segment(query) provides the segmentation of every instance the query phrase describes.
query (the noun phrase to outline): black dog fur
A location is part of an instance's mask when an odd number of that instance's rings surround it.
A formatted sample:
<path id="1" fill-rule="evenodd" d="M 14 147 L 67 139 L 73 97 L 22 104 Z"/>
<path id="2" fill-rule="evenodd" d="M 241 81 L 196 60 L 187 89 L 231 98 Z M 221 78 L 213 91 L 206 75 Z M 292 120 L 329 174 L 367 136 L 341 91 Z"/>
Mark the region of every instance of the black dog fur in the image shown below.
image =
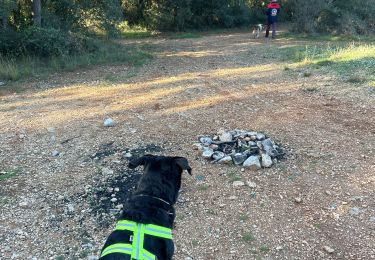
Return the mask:
<path id="1" fill-rule="evenodd" d="M 141 165 L 144 165 L 144 173 L 139 181 L 137 189 L 124 205 L 124 210 L 120 220 L 124 219 L 145 224 L 153 224 L 169 228 L 173 228 L 175 216 L 175 211 L 173 205 L 176 203 L 181 185 L 181 180 L 182 172 L 186 169 L 191 176 L 191 169 L 186 158 L 182 157 L 171 157 L 146 155 L 134 160 L 129 163 L 129 168 L 135 168 Z M 149 236 L 145 236 L 144 243 L 144 248 L 155 255 L 158 260 L 171 260 L 174 253 L 174 245 L 172 240 Z M 108 246 L 117 243 L 130 243 L 132 232 L 128 231 L 113 231 L 108 238 L 103 248 L 104 249 Z M 131 260 L 129 255 L 117 253 L 111 253 L 99 259 L 106 260 Z"/>

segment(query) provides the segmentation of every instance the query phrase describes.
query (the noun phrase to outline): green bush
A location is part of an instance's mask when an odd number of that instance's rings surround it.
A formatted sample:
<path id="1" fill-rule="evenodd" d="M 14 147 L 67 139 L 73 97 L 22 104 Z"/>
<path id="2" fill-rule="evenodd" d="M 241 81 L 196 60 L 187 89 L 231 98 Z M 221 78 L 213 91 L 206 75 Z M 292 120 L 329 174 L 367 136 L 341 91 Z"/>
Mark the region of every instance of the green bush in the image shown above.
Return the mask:
<path id="1" fill-rule="evenodd" d="M 283 1 L 283 17 L 292 20 L 294 23 L 294 28 L 296 31 L 308 33 L 326 33 L 352 35 L 372 35 L 375 31 L 375 24 L 373 16 L 375 10 L 373 0 L 354 0 L 338 1 L 316 0 L 312 1 L 300 0 L 289 0 L 287 1 Z"/>
<path id="2" fill-rule="evenodd" d="M 85 52 L 90 52 L 94 51 L 98 48 L 93 40 L 87 37 L 67 32 L 63 32 L 59 30 L 51 28 L 46 28 L 30 27 L 21 32 L 17 32 L 10 30 L 2 31 L 0 35 L 0 53 L 4 56 L 11 56 L 15 57 L 26 56 L 48 57 L 68 55 Z"/>

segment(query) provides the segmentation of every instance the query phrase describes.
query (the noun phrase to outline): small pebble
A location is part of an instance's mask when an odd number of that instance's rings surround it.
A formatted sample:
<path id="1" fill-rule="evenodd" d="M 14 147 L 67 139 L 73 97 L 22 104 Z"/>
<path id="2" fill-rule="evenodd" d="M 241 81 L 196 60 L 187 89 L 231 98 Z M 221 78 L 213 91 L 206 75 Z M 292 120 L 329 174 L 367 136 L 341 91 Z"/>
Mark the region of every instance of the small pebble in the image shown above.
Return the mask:
<path id="1" fill-rule="evenodd" d="M 234 187 L 241 187 L 245 185 L 245 183 L 241 181 L 234 181 L 232 185 Z"/>
<path id="2" fill-rule="evenodd" d="M 123 204 L 120 204 L 115 207 L 120 210 L 123 208 Z"/>
<path id="3" fill-rule="evenodd" d="M 255 182 L 249 181 L 248 180 L 247 185 L 251 188 L 256 188 L 257 186 L 257 184 Z"/>
<path id="4" fill-rule="evenodd" d="M 124 154 L 125 159 L 126 158 L 128 158 L 132 157 L 132 154 L 128 152 Z"/>
<path id="5" fill-rule="evenodd" d="M 115 123 L 113 119 L 109 118 L 107 118 L 106 120 L 105 118 L 104 125 L 106 127 L 111 127 L 115 126 Z"/>
<path id="6" fill-rule="evenodd" d="M 112 203 L 117 202 L 117 198 L 111 198 L 111 202 L 114 202 Z"/>
<path id="7" fill-rule="evenodd" d="M 67 209 L 69 213 L 73 213 L 74 211 L 75 210 L 73 205 L 72 204 L 68 204 L 67 207 Z"/>
<path id="8" fill-rule="evenodd" d="M 28 203 L 25 201 L 21 202 L 19 204 L 20 207 L 24 208 L 28 206 Z"/>
<path id="9" fill-rule="evenodd" d="M 297 203 L 301 203 L 302 202 L 302 198 L 298 197 L 296 198 L 295 199 L 296 204 Z"/>
<path id="10" fill-rule="evenodd" d="M 330 254 L 332 254 L 334 251 L 334 249 L 328 246 L 324 246 L 324 248 L 323 246 L 324 250 Z"/>

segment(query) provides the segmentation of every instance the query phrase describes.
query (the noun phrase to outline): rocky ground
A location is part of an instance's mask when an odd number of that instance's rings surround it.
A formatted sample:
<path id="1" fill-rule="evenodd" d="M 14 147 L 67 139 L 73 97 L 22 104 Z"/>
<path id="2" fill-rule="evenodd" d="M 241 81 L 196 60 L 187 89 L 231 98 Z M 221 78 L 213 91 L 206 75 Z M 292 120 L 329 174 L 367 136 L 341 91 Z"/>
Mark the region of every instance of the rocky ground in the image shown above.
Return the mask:
<path id="1" fill-rule="evenodd" d="M 123 43 L 146 45 L 155 52 L 156 58 L 140 69 L 123 65 L 99 67 L 57 75 L 23 84 L 31 90 L 18 94 L 2 96 L 0 106 L 0 172 L 0 259 L 95 259 L 121 210 L 121 203 L 134 186 L 141 173 L 141 168 L 131 172 L 127 167 L 128 153 L 139 154 L 146 152 L 187 157 L 193 169 L 193 176 L 185 175 L 181 194 L 176 208 L 177 214 L 174 236 L 176 247 L 175 259 L 375 259 L 375 92 L 365 84 L 353 86 L 326 70 L 309 71 L 308 78 L 304 67 L 295 67 L 279 57 L 276 51 L 306 43 L 282 38 L 266 44 L 262 39 L 253 40 L 248 32 L 207 36 L 194 39 L 146 39 Z M 284 146 L 287 152 L 286 158 L 270 168 L 252 171 L 229 165 L 212 164 L 200 156 L 192 145 L 200 135 L 215 133 L 220 129 L 247 129 L 266 133 Z M 114 127 L 105 127 L 102 122 L 109 116 L 116 122 Z"/>

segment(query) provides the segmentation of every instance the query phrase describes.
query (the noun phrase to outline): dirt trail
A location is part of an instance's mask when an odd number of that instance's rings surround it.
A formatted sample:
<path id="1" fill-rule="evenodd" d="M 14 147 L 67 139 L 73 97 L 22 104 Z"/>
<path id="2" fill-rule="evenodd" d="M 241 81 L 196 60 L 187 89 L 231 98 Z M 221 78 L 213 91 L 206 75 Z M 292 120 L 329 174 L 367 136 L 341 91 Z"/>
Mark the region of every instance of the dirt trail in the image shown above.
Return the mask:
<path id="1" fill-rule="evenodd" d="M 15 170 L 19 175 L 0 182 L 0 259 L 86 259 L 96 255 L 113 226 L 107 228 L 98 225 L 86 197 L 103 165 L 87 159 L 104 144 L 112 142 L 114 147 L 133 148 L 152 143 L 164 146 L 165 154 L 188 157 L 195 176 L 185 176 L 177 217 L 175 233 L 176 259 L 375 259 L 375 100 L 365 89 L 352 93 L 350 86 L 331 75 L 315 73 L 310 77 L 303 77 L 303 67 L 285 71 L 286 63 L 277 58 L 272 50 L 290 47 L 302 43 L 281 39 L 267 44 L 260 40 L 251 40 L 249 34 L 237 33 L 207 36 L 195 39 L 154 39 L 124 42 L 124 44 L 146 44 L 156 52 L 156 58 L 141 68 L 122 66 L 107 66 L 53 76 L 45 80 L 29 83 L 31 90 L 20 94 L 1 97 L 0 110 L 0 164 L 2 171 Z M 241 172 L 240 168 L 207 164 L 191 147 L 197 135 L 214 133 L 221 128 L 262 130 L 285 145 L 289 152 L 288 158 L 275 167 L 255 172 Z M 233 188 L 232 183 L 235 174 L 244 181 L 256 182 L 257 187 Z M 103 128 L 102 123 L 106 115 L 111 117 L 118 123 L 114 128 Z M 113 155 L 105 159 L 108 165 L 126 165 Z M 55 149 L 61 153 L 57 158 L 50 155 Z M 324 246 L 334 249 L 334 253 L 328 253 Z M 294 202 L 297 197 L 302 199 L 301 203 Z"/>

